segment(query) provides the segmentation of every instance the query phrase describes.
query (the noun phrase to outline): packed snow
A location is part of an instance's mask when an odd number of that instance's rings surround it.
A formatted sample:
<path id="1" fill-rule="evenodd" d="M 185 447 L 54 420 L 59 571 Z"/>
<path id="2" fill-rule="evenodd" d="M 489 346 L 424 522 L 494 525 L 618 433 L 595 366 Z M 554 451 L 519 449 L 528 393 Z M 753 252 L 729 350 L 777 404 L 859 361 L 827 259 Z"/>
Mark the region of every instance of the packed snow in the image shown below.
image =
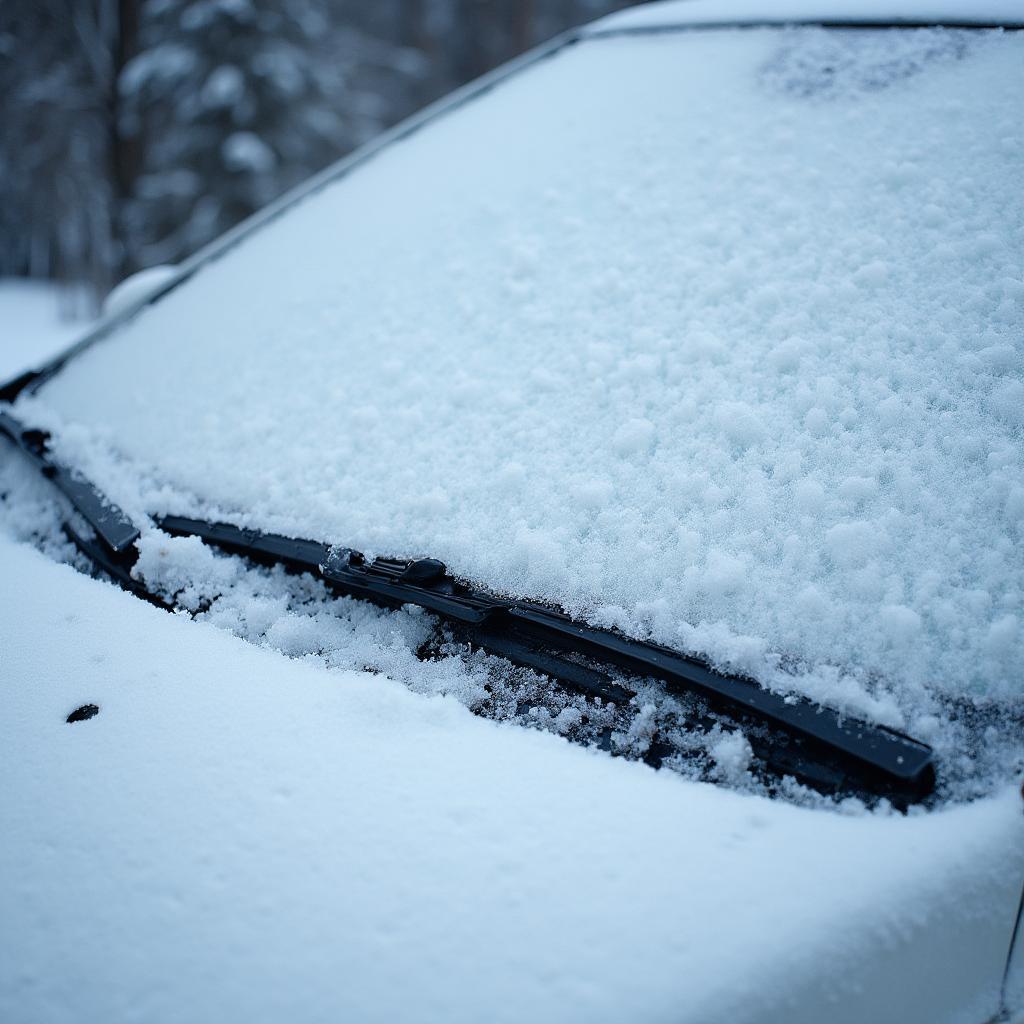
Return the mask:
<path id="1" fill-rule="evenodd" d="M 263 227 L 79 358 L 20 411 L 27 420 L 54 428 L 57 447 L 130 513 L 190 512 L 392 555 L 436 555 L 461 575 L 505 592 L 553 601 L 589 621 L 653 639 L 920 736 L 968 761 L 983 756 L 983 741 L 955 752 L 965 712 L 999 732 L 999 763 L 985 767 L 990 786 L 1019 770 L 1024 640 L 1024 503 L 1022 333 L 1024 323 L 1023 38 L 1014 33 L 937 30 L 840 32 L 805 27 L 600 38 L 568 48 L 389 148 Z M 727 738 L 715 743 L 724 777 L 742 772 L 743 750 Z M 281 647 L 299 653 L 311 638 L 281 633 Z"/>
<path id="2" fill-rule="evenodd" d="M 324 671 L 155 608 L 0 538 L 0 598 L 3 782 L 0 792 L 0 1018 L 6 1022 L 119 1021 L 580 1021 L 667 1020 L 705 1024 L 852 1024 L 870 1020 L 946 1024 L 995 1018 L 1024 865 L 1024 819 L 1015 787 L 967 806 L 930 814 L 857 816 L 807 810 L 681 780 L 571 745 L 556 737 L 481 721 L 451 699 L 416 697 L 385 676 Z M 726 771 L 741 764 L 743 752 L 736 742 L 721 751 Z M 65 717 L 87 703 L 99 708 L 94 718 L 68 725 Z"/>

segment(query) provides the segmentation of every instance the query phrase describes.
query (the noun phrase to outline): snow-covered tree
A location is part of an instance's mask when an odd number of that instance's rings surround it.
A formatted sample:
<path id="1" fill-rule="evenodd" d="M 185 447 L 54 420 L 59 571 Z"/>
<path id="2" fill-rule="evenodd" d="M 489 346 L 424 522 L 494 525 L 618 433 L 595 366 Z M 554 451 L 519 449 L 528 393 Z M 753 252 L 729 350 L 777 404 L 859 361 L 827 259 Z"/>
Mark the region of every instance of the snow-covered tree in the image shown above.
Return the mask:
<path id="1" fill-rule="evenodd" d="M 177 262 L 312 173 L 430 101 L 558 31 L 627 4 L 625 0 L 273 0 L 0 0 L 0 272 L 86 281 L 100 296 L 125 273 L 156 263 Z"/>
<path id="2" fill-rule="evenodd" d="M 138 53 L 125 67 L 120 77 L 121 115 L 117 128 L 122 135 L 137 140 L 143 158 L 126 209 L 127 238 L 134 262 L 141 265 L 177 261 L 262 206 L 338 154 L 345 130 L 338 100 L 343 88 L 341 69 L 315 57 L 330 24 L 323 0 L 284 0 L 271 4 L 254 0 L 144 0 Z"/>

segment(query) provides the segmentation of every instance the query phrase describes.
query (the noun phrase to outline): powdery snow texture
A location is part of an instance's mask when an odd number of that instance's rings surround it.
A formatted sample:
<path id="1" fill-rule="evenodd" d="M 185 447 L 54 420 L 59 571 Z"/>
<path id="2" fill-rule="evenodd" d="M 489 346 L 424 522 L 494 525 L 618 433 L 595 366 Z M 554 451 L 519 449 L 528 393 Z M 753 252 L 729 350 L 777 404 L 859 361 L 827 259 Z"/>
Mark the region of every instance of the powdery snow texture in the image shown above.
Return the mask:
<path id="1" fill-rule="evenodd" d="M 57 427 L 58 442 L 127 510 L 187 510 L 392 555 L 437 555 L 465 576 L 511 593 L 553 600 L 593 621 L 682 648 L 894 725 L 913 728 L 931 692 L 1019 697 L 1024 676 L 1024 472 L 1022 466 L 1024 259 L 1024 37 L 1009 32 L 899 32 L 755 29 L 599 39 L 569 48 L 394 146 L 260 230 L 72 364 L 24 414 Z"/>

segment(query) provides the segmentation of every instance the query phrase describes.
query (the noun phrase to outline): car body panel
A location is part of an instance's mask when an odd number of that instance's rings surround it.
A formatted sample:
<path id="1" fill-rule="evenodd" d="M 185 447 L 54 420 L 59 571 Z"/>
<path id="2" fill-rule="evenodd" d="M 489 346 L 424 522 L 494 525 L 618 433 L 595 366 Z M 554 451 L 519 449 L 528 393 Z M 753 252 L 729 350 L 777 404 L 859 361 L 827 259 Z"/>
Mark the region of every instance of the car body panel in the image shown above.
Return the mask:
<path id="1" fill-rule="evenodd" d="M 0 1015 L 5 1020 L 328 1020 L 665 1020 L 710 1022 L 981 1021 L 995 1012 L 1024 861 L 1024 819 L 1016 790 L 933 815 L 851 817 L 723 791 L 584 750 L 555 737 L 482 721 L 449 699 L 426 700 L 379 676 L 328 673 L 160 610 L 3 540 L 0 609 L 5 709 L 0 724 L 5 783 L 0 792 L 0 945 Z M 65 716 L 87 702 L 100 707 L 95 718 L 67 725 Z"/>

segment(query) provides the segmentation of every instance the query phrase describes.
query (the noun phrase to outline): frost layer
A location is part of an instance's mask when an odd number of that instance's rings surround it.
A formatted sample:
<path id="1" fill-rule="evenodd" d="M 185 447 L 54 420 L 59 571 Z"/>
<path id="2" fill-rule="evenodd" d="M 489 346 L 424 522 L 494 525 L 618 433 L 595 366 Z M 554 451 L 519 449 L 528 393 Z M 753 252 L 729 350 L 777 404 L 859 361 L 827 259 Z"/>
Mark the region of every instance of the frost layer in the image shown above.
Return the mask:
<path id="1" fill-rule="evenodd" d="M 566 50 L 398 144 L 268 225 L 78 360 L 45 389 L 30 414 L 57 427 L 60 443 L 127 509 L 195 511 L 383 553 L 440 556 L 462 575 L 515 594 L 550 599 L 594 621 L 689 650 L 897 726 L 911 721 L 920 694 L 1019 696 L 1024 667 L 1021 622 L 1024 517 L 1022 340 L 1024 39 L 1012 32 L 758 30 L 595 40 Z"/>

